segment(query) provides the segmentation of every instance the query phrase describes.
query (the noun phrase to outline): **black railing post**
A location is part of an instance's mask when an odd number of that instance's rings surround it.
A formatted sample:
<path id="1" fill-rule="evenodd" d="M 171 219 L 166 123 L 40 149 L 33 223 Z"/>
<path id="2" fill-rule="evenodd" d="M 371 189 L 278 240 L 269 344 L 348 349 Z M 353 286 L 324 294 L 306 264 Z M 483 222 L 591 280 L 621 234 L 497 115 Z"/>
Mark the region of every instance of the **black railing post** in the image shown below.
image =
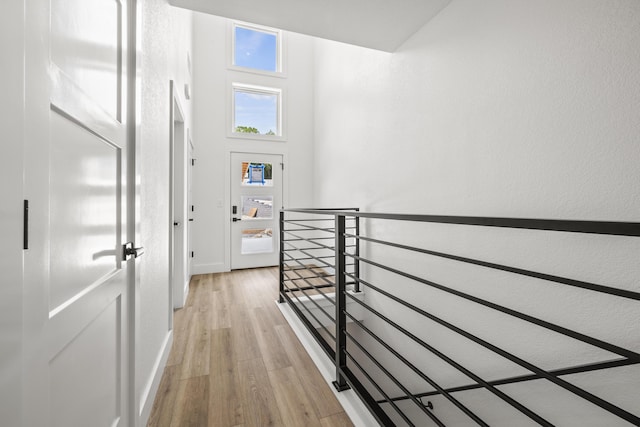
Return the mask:
<path id="1" fill-rule="evenodd" d="M 359 261 L 360 253 L 360 217 L 356 215 L 355 220 L 355 235 L 357 236 L 355 239 L 355 253 L 356 257 L 354 263 L 354 274 L 357 279 L 354 286 L 354 292 L 360 292 L 360 281 L 359 283 L 360 275 L 360 259 Z M 356 211 L 360 211 L 357 208 Z"/>
<path id="2" fill-rule="evenodd" d="M 346 367 L 347 360 L 346 355 L 346 297 L 345 293 L 346 289 L 346 285 L 345 266 L 346 262 L 345 249 L 346 251 L 345 234 L 346 230 L 344 214 L 336 214 L 335 218 L 335 305 L 336 311 L 335 315 L 336 333 L 335 366 L 336 364 L 336 380 L 332 383 L 339 392 L 350 388 L 345 379 L 342 373 Z"/>
<path id="3" fill-rule="evenodd" d="M 279 249 L 280 247 L 279 256 L 279 293 L 278 302 L 281 303 L 285 302 L 284 297 L 284 247 L 284 217 L 285 213 L 282 209 L 279 213 Z"/>

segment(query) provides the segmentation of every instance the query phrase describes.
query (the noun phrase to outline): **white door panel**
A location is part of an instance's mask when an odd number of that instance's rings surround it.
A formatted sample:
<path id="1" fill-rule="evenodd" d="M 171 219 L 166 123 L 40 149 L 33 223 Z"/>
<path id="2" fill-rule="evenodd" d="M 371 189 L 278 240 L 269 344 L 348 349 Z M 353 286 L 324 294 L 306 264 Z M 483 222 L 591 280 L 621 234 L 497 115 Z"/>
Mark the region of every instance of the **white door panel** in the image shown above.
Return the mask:
<path id="1" fill-rule="evenodd" d="M 101 139 L 59 114 L 51 114 L 51 131 L 54 136 L 51 143 L 50 176 L 51 253 L 56 255 L 51 259 L 50 311 L 55 311 L 62 305 L 76 299 L 90 289 L 104 282 L 104 277 L 114 273 L 120 268 L 120 261 L 115 250 L 120 243 L 119 232 L 121 213 L 118 189 L 121 152 L 119 148 Z"/>
<path id="2" fill-rule="evenodd" d="M 131 416 L 129 380 L 130 367 L 128 339 L 132 330 L 130 269 L 134 267 L 136 260 L 122 261 L 122 247 L 131 228 L 127 226 L 127 218 L 132 216 L 135 183 L 128 181 L 128 145 L 125 118 L 128 91 L 124 71 L 126 67 L 126 14 L 129 3 L 125 0 L 29 0 L 26 16 L 27 31 L 42 42 L 40 51 L 32 49 L 26 51 L 28 98 L 26 126 L 47 130 L 40 142 L 42 151 L 33 142 L 26 155 L 33 164 L 41 165 L 37 170 L 26 167 L 26 180 L 35 219 L 31 239 L 34 254 L 43 254 L 43 258 L 25 256 L 24 271 L 43 271 L 40 283 L 30 284 L 30 300 L 44 302 L 24 305 L 27 324 L 41 325 L 41 334 L 25 335 L 24 340 L 38 340 L 32 347 L 42 349 L 42 355 L 25 368 L 26 384 L 39 390 L 26 405 L 46 414 L 37 425 L 64 426 L 128 426 Z M 49 114 L 39 114 L 45 104 Z"/>
<path id="3" fill-rule="evenodd" d="M 119 422 L 122 416 L 120 405 L 121 391 L 119 345 L 123 337 L 119 321 L 122 310 L 121 299 L 119 298 L 110 303 L 106 308 L 50 359 L 49 368 L 50 377 L 49 388 L 51 399 L 51 413 L 49 418 L 52 427 L 85 426 L 108 426 L 125 425 Z"/>
<path id="4" fill-rule="evenodd" d="M 279 210 L 283 206 L 282 155 L 243 153 L 231 153 L 231 204 L 232 208 L 231 239 L 231 269 L 251 268 L 277 265 L 279 261 L 278 233 L 279 227 Z"/>
<path id="5" fill-rule="evenodd" d="M 115 119 L 119 119 L 120 104 L 120 88 L 122 80 L 122 65 L 123 41 L 120 31 L 123 20 L 123 3 L 119 0 L 51 0 L 51 62 L 97 105 Z"/>

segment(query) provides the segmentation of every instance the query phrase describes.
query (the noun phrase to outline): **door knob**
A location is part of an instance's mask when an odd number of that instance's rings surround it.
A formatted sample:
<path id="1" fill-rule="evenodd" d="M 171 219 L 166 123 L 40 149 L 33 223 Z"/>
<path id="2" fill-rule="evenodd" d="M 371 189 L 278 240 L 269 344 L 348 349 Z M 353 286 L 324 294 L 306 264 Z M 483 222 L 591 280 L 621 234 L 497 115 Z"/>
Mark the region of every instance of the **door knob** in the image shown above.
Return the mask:
<path id="1" fill-rule="evenodd" d="M 237 218 L 235 217 L 233 218 L 232 219 L 233 222 L 241 221 L 241 218 Z"/>

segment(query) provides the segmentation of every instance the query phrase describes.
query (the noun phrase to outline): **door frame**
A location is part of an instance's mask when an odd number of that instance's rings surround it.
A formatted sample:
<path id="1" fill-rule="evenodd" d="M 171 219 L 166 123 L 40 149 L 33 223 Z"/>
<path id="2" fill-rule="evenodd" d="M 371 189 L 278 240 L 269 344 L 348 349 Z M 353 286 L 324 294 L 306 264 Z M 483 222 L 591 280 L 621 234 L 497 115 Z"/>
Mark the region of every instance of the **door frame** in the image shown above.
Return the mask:
<path id="1" fill-rule="evenodd" d="M 282 205 L 287 207 L 289 188 L 288 169 L 288 153 L 283 150 L 270 150 L 268 146 L 261 150 L 249 150 L 233 149 L 227 150 L 225 158 L 225 208 L 224 222 L 225 220 L 224 235 L 225 246 L 224 267 L 225 271 L 231 271 L 232 250 L 231 231 L 232 220 L 231 207 L 231 188 L 232 184 L 231 173 L 231 159 L 234 154 L 263 155 L 278 155 L 282 156 L 282 161 L 284 166 L 282 172 Z M 274 216 L 280 211 L 280 207 L 274 210 Z"/>
<path id="2" fill-rule="evenodd" d="M 170 262 L 169 269 L 170 297 L 171 313 L 174 309 L 183 307 L 189 292 L 189 280 L 184 280 L 188 272 L 186 253 L 187 235 L 187 209 L 186 200 L 187 194 L 186 183 L 188 154 L 187 148 L 188 144 L 185 116 L 174 81 L 170 79 L 170 145 L 169 168 L 170 183 L 169 188 L 169 258 Z"/>

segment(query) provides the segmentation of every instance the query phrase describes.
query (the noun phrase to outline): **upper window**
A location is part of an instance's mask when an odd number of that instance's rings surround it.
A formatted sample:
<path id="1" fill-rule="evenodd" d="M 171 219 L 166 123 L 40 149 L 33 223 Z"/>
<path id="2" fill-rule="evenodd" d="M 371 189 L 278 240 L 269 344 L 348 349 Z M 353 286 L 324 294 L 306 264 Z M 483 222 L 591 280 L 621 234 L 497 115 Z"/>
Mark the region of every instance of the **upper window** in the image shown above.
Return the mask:
<path id="1" fill-rule="evenodd" d="M 281 39 L 279 31 L 239 24 L 235 23 L 233 27 L 233 65 L 239 67 L 265 72 L 278 73 L 282 72 L 280 47 L 281 45 Z"/>

